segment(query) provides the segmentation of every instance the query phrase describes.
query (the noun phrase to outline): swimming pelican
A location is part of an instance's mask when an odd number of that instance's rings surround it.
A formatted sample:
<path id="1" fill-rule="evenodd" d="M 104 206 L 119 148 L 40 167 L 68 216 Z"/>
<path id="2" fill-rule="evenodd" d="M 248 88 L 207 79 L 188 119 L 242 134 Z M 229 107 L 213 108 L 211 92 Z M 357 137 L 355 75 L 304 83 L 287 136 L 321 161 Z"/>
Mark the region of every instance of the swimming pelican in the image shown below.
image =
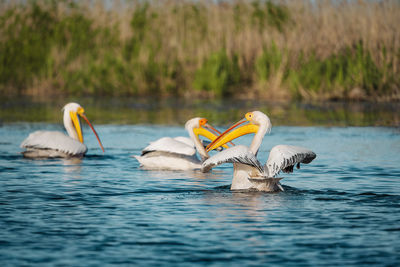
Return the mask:
<path id="1" fill-rule="evenodd" d="M 185 137 L 178 137 L 172 138 L 168 137 L 164 137 L 150 143 L 147 147 L 142 150 L 142 154 L 139 156 L 134 156 L 145 169 L 183 170 L 189 170 L 200 169 L 203 161 L 209 157 L 199 137 L 200 134 L 212 141 L 221 133 L 210 125 L 206 118 L 197 118 L 189 119 L 185 125 L 185 129 L 189 132 L 190 139 Z M 196 148 L 200 155 L 201 160 L 196 157 Z M 229 146 L 223 145 L 227 148 Z"/>
<path id="2" fill-rule="evenodd" d="M 281 171 L 288 173 L 292 172 L 295 165 L 300 169 L 300 163 L 308 164 L 316 157 L 315 153 L 305 148 L 296 146 L 284 145 L 278 145 L 273 147 L 270 152 L 269 157 L 265 165 L 263 165 L 257 160 L 256 156 L 265 134 L 270 132 L 272 126 L 270 120 L 267 115 L 259 111 L 255 111 L 246 113 L 244 118 L 229 128 L 209 145 L 206 150 L 209 151 L 216 147 L 243 135 L 251 133 L 255 133 L 254 137 L 250 146 L 237 145 L 229 148 L 207 159 L 202 165 L 202 171 L 206 172 L 215 166 L 224 163 L 233 163 L 234 171 L 231 190 L 253 190 L 273 192 L 276 191 L 284 191 L 279 181 L 283 178 L 274 178 Z M 234 130 L 233 129 L 246 122 L 250 122 Z"/>
<path id="3" fill-rule="evenodd" d="M 85 115 L 84 110 L 78 103 L 68 103 L 63 108 L 64 113 L 63 118 L 64 126 L 69 136 L 66 136 L 64 133 L 56 131 L 36 131 L 32 133 L 21 143 L 20 147 L 26 149 L 26 151 L 22 152 L 23 156 L 29 158 L 50 158 L 61 157 L 65 158 L 76 157 L 83 157 L 87 151 L 87 147 L 83 142 L 83 137 L 80 119 L 79 117 L 83 118 L 92 129 L 99 143 L 102 150 L 104 151 L 102 144 L 94 128 Z"/>

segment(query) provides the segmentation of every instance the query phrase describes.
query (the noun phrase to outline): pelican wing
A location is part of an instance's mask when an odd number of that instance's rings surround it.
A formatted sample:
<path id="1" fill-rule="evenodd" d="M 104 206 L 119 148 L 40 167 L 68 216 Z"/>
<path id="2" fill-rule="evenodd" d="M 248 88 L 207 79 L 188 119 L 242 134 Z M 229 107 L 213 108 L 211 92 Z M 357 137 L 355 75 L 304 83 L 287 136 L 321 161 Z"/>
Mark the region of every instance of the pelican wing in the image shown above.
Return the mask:
<path id="1" fill-rule="evenodd" d="M 144 155 L 150 152 L 154 152 L 156 151 L 161 152 L 165 152 L 179 154 L 190 156 L 191 156 L 195 155 L 196 151 L 194 147 L 173 138 L 168 137 L 164 137 L 152 142 L 146 147 L 142 150 L 142 155 Z"/>
<path id="2" fill-rule="evenodd" d="M 180 136 L 172 138 L 174 139 L 181 142 L 186 144 L 194 148 L 195 148 L 195 145 L 192 139 L 186 137 Z M 200 141 L 205 149 L 211 142 L 211 141 L 204 140 L 200 140 Z M 223 149 L 223 147 L 219 147 L 214 150 L 218 151 L 222 151 Z"/>
<path id="3" fill-rule="evenodd" d="M 194 142 L 190 138 L 182 136 L 180 136 L 172 138 L 177 141 L 181 142 L 188 145 L 189 146 L 194 148 L 195 146 Z"/>
<path id="4" fill-rule="evenodd" d="M 35 131 L 28 136 L 20 145 L 21 148 L 32 149 L 50 149 L 60 151 L 70 155 L 82 155 L 86 153 L 87 149 L 86 145 L 85 145 L 74 139 L 69 137 L 62 133 L 57 131 Z"/>
<path id="5" fill-rule="evenodd" d="M 239 163 L 243 164 L 248 165 L 255 168 L 263 174 L 263 167 L 261 163 L 257 159 L 255 155 L 250 151 L 248 147 L 242 145 L 238 145 L 229 148 L 209 158 L 203 162 L 202 167 L 202 172 L 207 172 L 214 167 L 221 164 L 226 163 Z"/>
<path id="6" fill-rule="evenodd" d="M 316 154 L 310 150 L 305 148 L 301 147 L 286 145 L 278 145 L 273 147 L 270 152 L 269 157 L 264 167 L 269 177 L 273 177 L 277 175 L 280 171 L 287 172 L 293 172 L 293 168 L 297 163 L 297 168 L 300 168 L 300 163 L 309 164 L 312 160 L 316 158 Z"/>

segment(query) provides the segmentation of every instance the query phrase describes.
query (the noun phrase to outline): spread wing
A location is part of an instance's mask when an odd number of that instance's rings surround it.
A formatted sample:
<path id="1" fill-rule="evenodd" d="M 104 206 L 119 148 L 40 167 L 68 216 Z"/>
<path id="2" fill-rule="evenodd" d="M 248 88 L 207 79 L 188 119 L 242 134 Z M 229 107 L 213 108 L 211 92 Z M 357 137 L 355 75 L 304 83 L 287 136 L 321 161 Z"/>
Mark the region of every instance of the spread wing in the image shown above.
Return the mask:
<path id="1" fill-rule="evenodd" d="M 297 163 L 297 168 L 300 168 L 300 163 L 309 164 L 312 160 L 316 158 L 316 154 L 312 151 L 308 149 L 301 147 L 286 145 L 277 145 L 271 149 L 267 162 L 264 166 L 267 174 L 268 172 L 268 177 L 273 177 L 277 175 L 280 171 L 287 172 L 293 172 L 293 168 Z"/>
<path id="2" fill-rule="evenodd" d="M 255 155 L 250 151 L 248 147 L 242 145 L 238 145 L 229 148 L 209 158 L 203 162 L 202 167 L 202 172 L 206 172 L 210 170 L 214 167 L 221 164 L 226 163 L 239 163 L 247 165 L 256 168 L 259 172 L 263 173 L 263 167 L 261 163 L 257 159 Z"/>
<path id="3" fill-rule="evenodd" d="M 35 131 L 28 136 L 20 145 L 21 148 L 32 149 L 50 149 L 60 151 L 72 155 L 78 155 L 85 154 L 87 150 L 87 146 L 74 139 L 69 137 L 62 133 L 57 131 Z"/>
<path id="4" fill-rule="evenodd" d="M 173 138 L 168 137 L 164 137 L 152 142 L 146 147 L 142 150 L 142 155 L 145 155 L 146 153 L 158 151 L 161 152 L 165 152 L 179 154 L 190 156 L 191 156 L 195 155 L 196 151 L 194 147 Z"/>

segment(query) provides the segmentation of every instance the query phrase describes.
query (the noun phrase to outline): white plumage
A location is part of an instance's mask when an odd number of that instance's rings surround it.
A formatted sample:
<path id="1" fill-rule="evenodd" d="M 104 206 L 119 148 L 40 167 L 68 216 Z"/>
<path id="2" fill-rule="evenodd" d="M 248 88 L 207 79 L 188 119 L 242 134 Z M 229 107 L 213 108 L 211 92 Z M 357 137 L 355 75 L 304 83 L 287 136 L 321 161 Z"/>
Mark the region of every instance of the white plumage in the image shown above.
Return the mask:
<path id="1" fill-rule="evenodd" d="M 254 167 L 256 172 L 257 170 L 260 175 L 263 171 L 263 167 L 254 154 L 250 152 L 249 148 L 243 145 L 236 145 L 218 153 L 209 158 L 203 162 L 202 167 L 202 172 L 208 172 L 214 167 L 224 163 L 238 163 L 248 165 Z"/>
<path id="2" fill-rule="evenodd" d="M 60 132 L 56 131 L 35 131 L 28 136 L 21 144 L 21 148 L 26 148 L 26 152 L 23 152 L 25 157 L 33 156 L 36 154 L 38 155 L 34 157 L 54 157 L 83 156 L 87 151 L 87 147 L 83 144 L 76 140 Z"/>
<path id="3" fill-rule="evenodd" d="M 306 148 L 301 147 L 297 146 L 285 145 L 277 145 L 272 148 L 270 152 L 269 157 L 264 167 L 264 173 L 269 177 L 274 177 L 282 171 L 288 173 L 293 172 L 293 167 L 297 164 L 300 169 L 300 163 L 308 164 L 314 159 L 316 158 L 316 154 L 312 151 Z"/>
<path id="4" fill-rule="evenodd" d="M 83 157 L 87 151 L 87 147 L 83 143 L 83 137 L 81 123 L 78 116 L 83 117 L 92 129 L 96 136 L 103 151 L 104 150 L 100 140 L 96 132 L 84 114 L 84 110 L 78 103 L 70 103 L 65 105 L 63 109 L 64 113 L 63 118 L 65 130 L 67 130 L 68 136 L 63 133 L 56 131 L 36 131 L 32 133 L 21 143 L 20 147 L 27 149 L 22 154 L 26 157 L 32 158 L 75 157 Z"/>
<path id="5" fill-rule="evenodd" d="M 292 172 L 295 165 L 301 163 L 309 163 L 316 157 L 315 153 L 305 148 L 301 147 L 286 145 L 278 145 L 272 148 L 270 152 L 269 157 L 265 165 L 262 165 L 248 147 L 241 145 L 237 145 L 237 146 L 229 148 L 211 157 L 202 163 L 202 170 L 206 172 L 218 165 L 225 163 L 237 163 L 250 166 L 254 168 L 254 174 L 257 173 L 257 176 L 263 176 L 273 178 L 281 172 L 279 171 L 288 172 Z"/>
<path id="6" fill-rule="evenodd" d="M 273 147 L 270 152 L 269 157 L 265 165 L 261 164 L 256 157 L 259 148 L 265 133 L 270 131 L 271 125 L 269 118 L 263 113 L 258 111 L 254 111 L 246 114 L 246 120 L 253 124 L 250 126 L 242 126 L 243 129 L 237 129 L 230 133 L 228 132 L 240 124 L 245 123 L 245 119 L 239 122 L 222 134 L 212 143 L 208 149 L 212 149 L 214 146 L 223 144 L 223 142 L 229 141 L 242 135 L 253 132 L 256 133 L 250 147 L 239 145 L 227 149 L 211 157 L 202 163 L 202 171 L 208 171 L 218 165 L 225 163 L 234 163 L 234 174 L 231 189 L 235 190 L 252 189 L 263 191 L 278 191 L 283 189 L 279 181 L 283 178 L 275 178 L 281 171 L 286 172 L 292 172 L 295 165 L 299 168 L 301 163 L 309 164 L 317 155 L 310 150 L 302 147 L 287 145 L 278 145 Z M 225 140 L 219 142 L 223 137 Z"/>
<path id="7" fill-rule="evenodd" d="M 189 138 L 181 137 L 172 138 L 170 137 L 164 137 L 152 142 L 146 147 L 142 150 L 142 154 L 145 154 L 151 152 L 158 151 L 163 152 L 180 154 L 188 156 L 193 156 L 196 152 L 196 150 L 194 144 Z"/>
<path id="8" fill-rule="evenodd" d="M 142 154 L 139 156 L 134 156 L 139 162 L 141 166 L 146 169 L 167 170 L 189 170 L 200 169 L 203 160 L 209 157 L 198 135 L 202 135 L 213 140 L 217 137 L 217 136 L 206 129 L 210 129 L 215 132 L 218 132 L 215 128 L 208 124 L 206 119 L 202 118 L 194 118 L 185 123 L 185 128 L 188 132 L 191 138 L 183 137 L 177 137 L 173 138 L 169 137 L 164 137 L 152 142 L 142 150 Z M 200 154 L 201 159 L 197 158 L 196 151 Z"/>
<path id="9" fill-rule="evenodd" d="M 194 143 L 190 138 L 181 136 L 176 137 L 172 138 L 177 141 L 181 142 L 191 147 L 195 148 L 195 144 Z"/>

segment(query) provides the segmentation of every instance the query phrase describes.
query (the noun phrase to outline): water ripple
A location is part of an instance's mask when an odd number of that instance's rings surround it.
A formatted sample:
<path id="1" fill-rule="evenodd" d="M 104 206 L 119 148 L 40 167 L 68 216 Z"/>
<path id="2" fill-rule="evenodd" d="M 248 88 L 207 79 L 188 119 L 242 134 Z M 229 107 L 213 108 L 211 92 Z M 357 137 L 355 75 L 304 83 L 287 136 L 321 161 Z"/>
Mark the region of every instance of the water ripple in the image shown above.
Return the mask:
<path id="1" fill-rule="evenodd" d="M 290 175 L 284 175 L 282 182 L 285 192 L 275 193 L 231 191 L 232 165 L 225 165 L 211 173 L 146 171 L 141 169 L 137 161 L 130 156 L 140 153 L 140 149 L 148 142 L 163 135 L 165 131 L 175 136 L 187 134 L 181 127 L 122 126 L 96 126 L 106 148 L 104 155 L 99 149 L 94 137 L 85 137 L 89 150 L 87 157 L 80 160 L 28 160 L 21 157 L 19 144 L 32 127 L 5 125 L 0 128 L 2 139 L 0 161 L 0 262 L 5 266 L 44 265 L 161 265 L 184 266 L 191 265 L 283 266 L 317 266 L 323 264 L 331 266 L 377 265 L 396 266 L 400 261 L 399 221 L 400 195 L 398 189 L 400 185 L 399 150 L 400 136 L 389 128 L 362 128 L 274 127 L 275 134 L 266 137 L 258 157 L 266 161 L 271 144 L 278 144 L 288 140 L 292 143 L 312 148 L 319 155 L 315 161 Z"/>

